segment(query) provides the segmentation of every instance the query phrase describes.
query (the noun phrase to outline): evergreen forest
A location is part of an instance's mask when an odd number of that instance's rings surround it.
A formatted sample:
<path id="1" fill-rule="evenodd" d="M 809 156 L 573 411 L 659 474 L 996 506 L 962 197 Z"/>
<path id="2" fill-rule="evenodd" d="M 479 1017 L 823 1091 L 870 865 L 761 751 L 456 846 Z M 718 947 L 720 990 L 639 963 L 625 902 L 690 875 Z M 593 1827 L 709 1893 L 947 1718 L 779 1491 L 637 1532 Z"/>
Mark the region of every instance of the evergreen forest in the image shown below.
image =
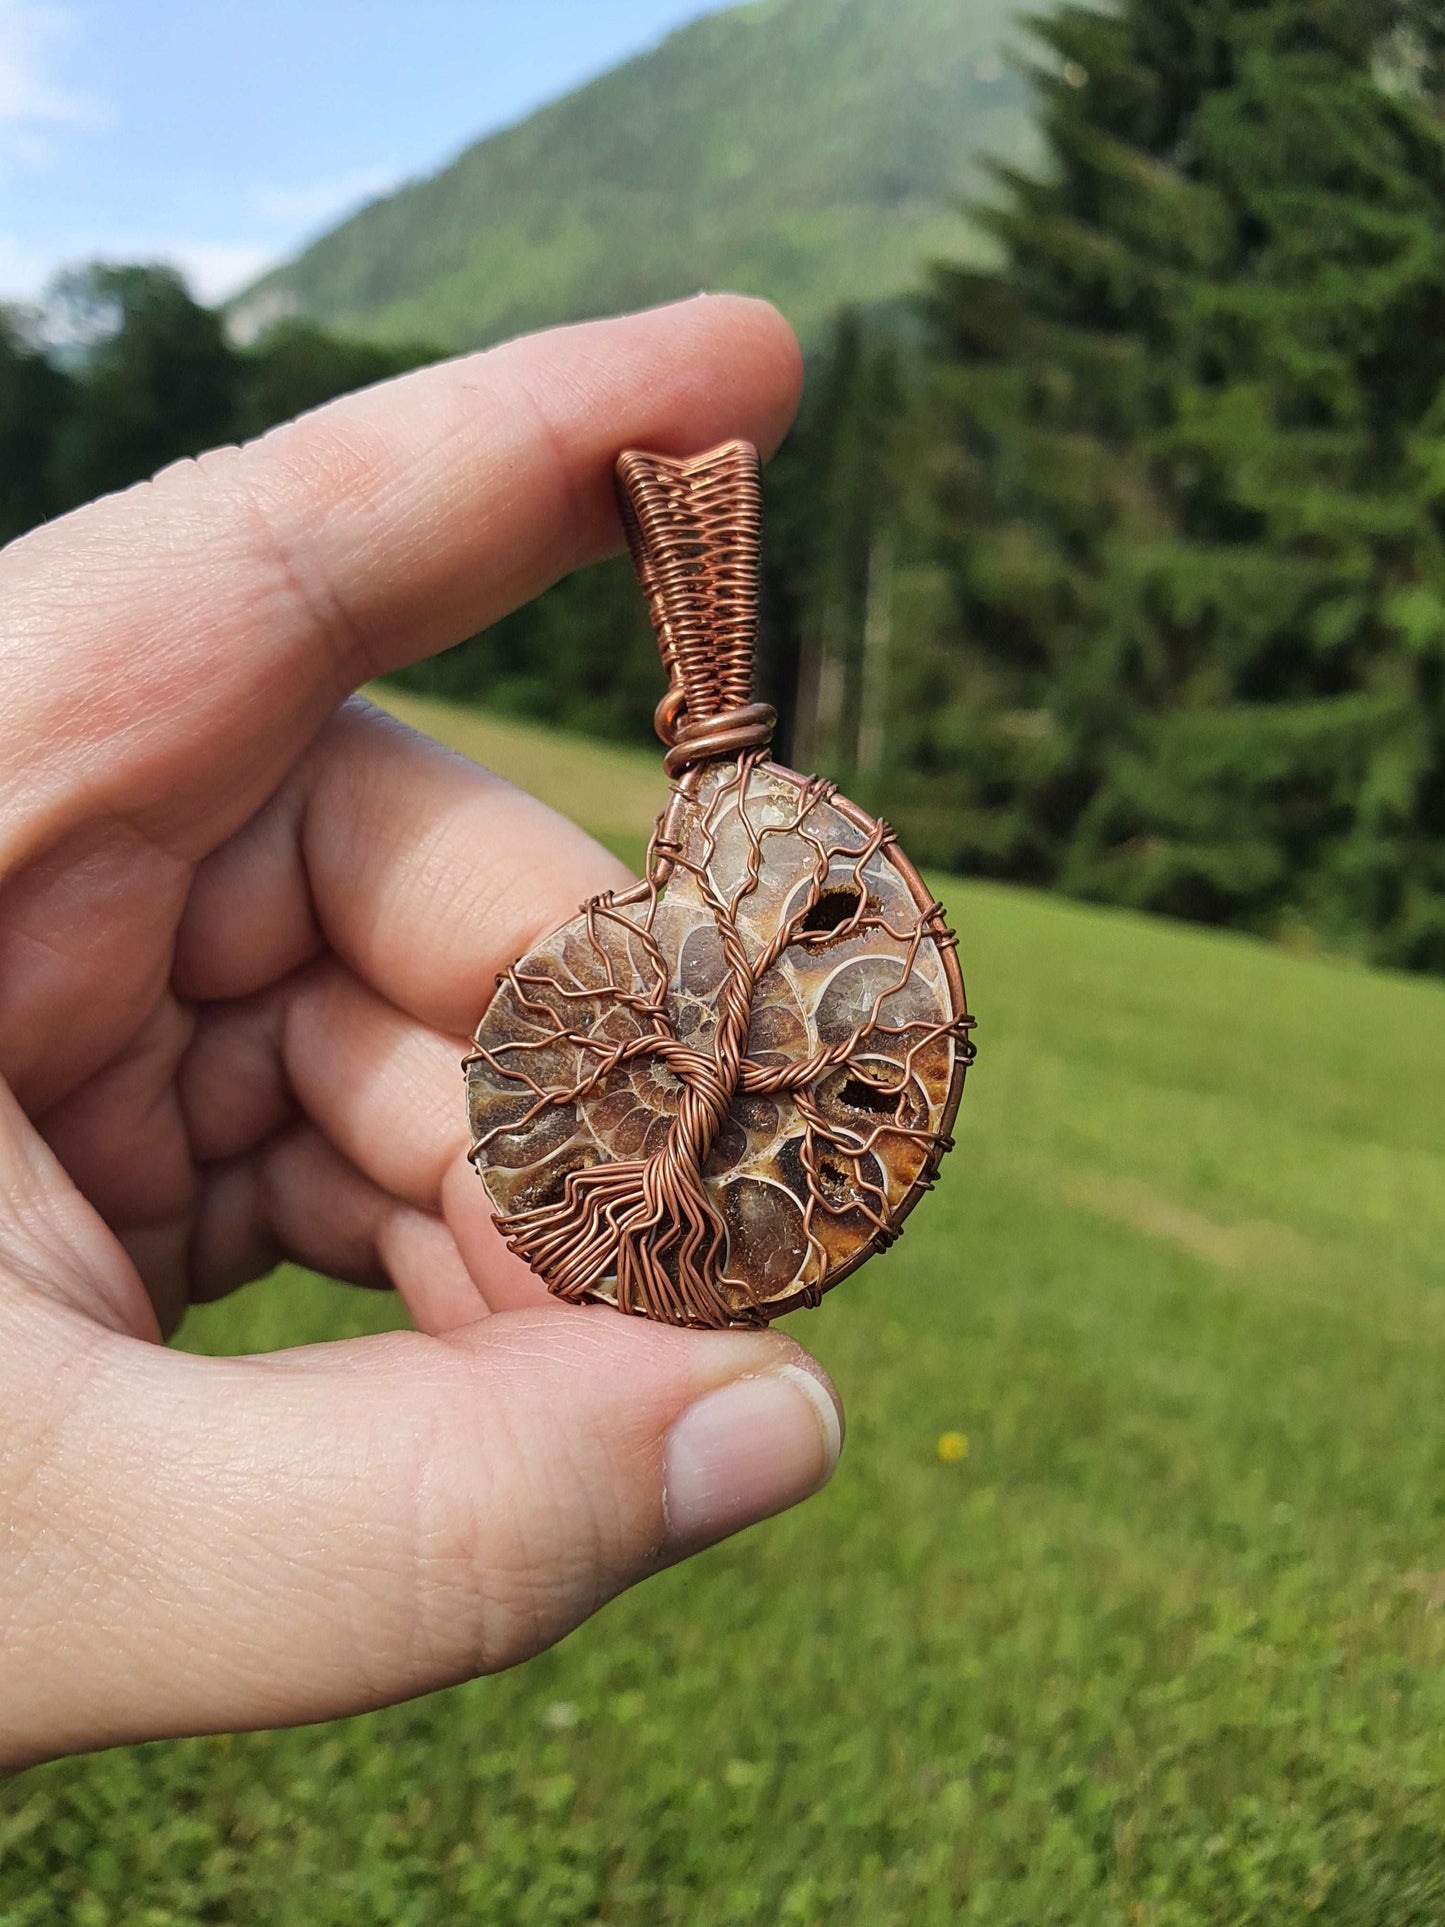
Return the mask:
<path id="1" fill-rule="evenodd" d="M 771 471 L 763 679 L 783 718 L 782 753 L 887 813 L 923 861 L 1437 973 L 1445 972 L 1445 13 L 1435 0 L 1122 0 L 1110 10 L 1068 3 L 1036 22 L 1023 64 L 1040 138 L 1038 161 L 998 163 L 972 196 L 953 259 L 919 259 L 912 298 L 840 308 L 812 338 L 804 417 Z M 373 342 L 291 315 L 243 343 L 167 269 L 83 268 L 60 282 L 41 311 L 0 320 L 0 536 L 437 354 L 427 343 Z M 405 678 L 415 688 L 613 739 L 646 739 L 660 683 L 653 642 L 625 563 L 582 574 Z"/>

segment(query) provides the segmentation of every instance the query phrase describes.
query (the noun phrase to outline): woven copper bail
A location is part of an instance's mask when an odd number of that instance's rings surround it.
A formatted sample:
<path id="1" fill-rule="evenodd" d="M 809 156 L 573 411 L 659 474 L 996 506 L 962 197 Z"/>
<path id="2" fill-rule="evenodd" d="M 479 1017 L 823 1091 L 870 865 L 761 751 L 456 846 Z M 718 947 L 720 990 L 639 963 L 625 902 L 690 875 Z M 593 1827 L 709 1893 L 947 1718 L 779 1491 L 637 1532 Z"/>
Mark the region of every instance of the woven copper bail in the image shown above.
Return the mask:
<path id="1" fill-rule="evenodd" d="M 752 701 L 752 680 L 759 625 L 762 514 L 760 464 L 756 448 L 736 440 L 686 461 L 630 450 L 618 459 L 616 472 L 619 501 L 634 565 L 646 597 L 670 686 L 656 711 L 657 734 L 668 747 L 665 766 L 672 777 L 708 759 L 733 757 L 768 744 L 777 720 L 773 707 Z"/>

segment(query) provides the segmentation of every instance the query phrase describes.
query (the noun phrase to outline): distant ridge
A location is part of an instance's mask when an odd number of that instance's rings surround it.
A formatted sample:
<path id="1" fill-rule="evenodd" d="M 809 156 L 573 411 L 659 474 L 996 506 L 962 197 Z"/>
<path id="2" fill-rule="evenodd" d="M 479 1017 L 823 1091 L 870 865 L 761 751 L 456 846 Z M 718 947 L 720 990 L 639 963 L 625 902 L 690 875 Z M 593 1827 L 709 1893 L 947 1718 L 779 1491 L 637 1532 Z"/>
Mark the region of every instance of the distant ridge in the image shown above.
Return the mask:
<path id="1" fill-rule="evenodd" d="M 1004 59 L 1029 0 L 761 0 L 706 17 L 514 127 L 476 143 L 445 169 L 367 206 L 233 302 L 232 323 L 245 335 L 288 313 L 375 338 L 432 340 L 450 348 L 482 344 L 533 327 L 721 287 L 769 295 L 807 338 L 841 302 L 881 303 L 916 285 L 921 260 L 974 245 L 957 198 L 979 185 L 978 154 L 1019 158 L 1034 151 L 1025 85 Z"/>

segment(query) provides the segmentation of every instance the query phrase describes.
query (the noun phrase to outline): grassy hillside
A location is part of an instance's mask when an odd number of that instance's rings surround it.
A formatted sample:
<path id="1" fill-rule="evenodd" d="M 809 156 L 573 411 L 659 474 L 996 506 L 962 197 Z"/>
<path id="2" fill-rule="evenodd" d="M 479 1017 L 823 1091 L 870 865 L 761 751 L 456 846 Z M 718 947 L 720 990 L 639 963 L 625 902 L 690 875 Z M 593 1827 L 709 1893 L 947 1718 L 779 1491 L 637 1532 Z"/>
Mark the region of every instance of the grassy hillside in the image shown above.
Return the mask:
<path id="1" fill-rule="evenodd" d="M 525 1670 L 394 1712 L 310 1732 L 152 1747 L 39 1771 L 0 1793 L 0 1924 L 305 1920 L 312 1927 L 449 1923 L 856 1923 L 858 1927 L 1155 1927 L 1304 1921 L 1418 1927 L 1445 1918 L 1445 1087 L 1445 987 L 1293 957 L 1252 943 L 943 878 L 981 1025 L 956 1155 L 899 1247 L 792 1326 L 828 1363 L 849 1402 L 850 1442 L 824 1498 L 646 1586 Z M 186 1342 L 209 1349 L 259 1347 L 375 1326 L 389 1307 L 291 1272 L 192 1319 Z M 546 764 L 533 736 L 463 718 L 544 783 L 586 781 L 592 751 L 574 743 Z M 618 804 L 612 761 L 590 771 L 613 840 L 640 839 L 645 799 Z M 943 1432 L 967 1437 L 961 1461 L 939 1458 Z"/>
<path id="2" fill-rule="evenodd" d="M 841 301 L 879 301 L 916 285 L 921 260 L 941 250 L 956 255 L 968 236 L 953 202 L 975 180 L 977 151 L 1018 153 L 1030 140 L 1022 83 L 998 55 L 1024 4 L 1020 0 L 769 0 L 708 17 L 516 127 L 474 145 L 443 171 L 369 206 L 264 280 L 235 306 L 244 324 L 291 311 L 374 336 L 470 347 L 537 325 L 633 307 L 715 286 L 769 295 L 810 335 Z"/>
<path id="3" fill-rule="evenodd" d="M 658 753 L 558 734 L 543 727 L 419 697 L 386 684 L 370 693 L 401 720 L 439 738 L 518 786 L 544 797 L 552 806 L 577 821 L 584 821 L 592 834 L 627 861 L 638 864 L 659 805 L 660 769 Z"/>

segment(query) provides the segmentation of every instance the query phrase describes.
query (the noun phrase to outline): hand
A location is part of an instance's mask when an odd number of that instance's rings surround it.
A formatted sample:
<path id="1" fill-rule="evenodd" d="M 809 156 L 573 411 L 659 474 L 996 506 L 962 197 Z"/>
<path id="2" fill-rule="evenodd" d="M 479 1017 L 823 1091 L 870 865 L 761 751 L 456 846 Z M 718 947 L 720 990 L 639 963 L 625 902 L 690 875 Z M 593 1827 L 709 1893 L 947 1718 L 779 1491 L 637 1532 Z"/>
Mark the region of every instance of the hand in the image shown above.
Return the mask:
<path id="1" fill-rule="evenodd" d="M 775 445 L 797 401 L 797 345 L 771 309 L 732 298 L 523 340 L 350 398 L 241 450 L 221 450 L 33 534 L 0 557 L 0 1273 L 0 1768 L 142 1737 L 321 1720 L 413 1695 L 536 1653 L 636 1578 L 816 1490 L 836 1459 L 840 1424 L 827 1382 L 778 1334 L 690 1334 L 555 1304 L 501 1245 L 466 1154 L 459 1058 L 498 970 L 622 873 L 598 846 L 525 795 L 346 697 L 366 679 L 467 635 L 619 541 L 610 463 L 627 444 L 684 452 L 736 435 Z M 401 1292 L 418 1330 L 253 1359 L 208 1360 L 162 1349 L 187 1304 L 226 1293 L 286 1259 Z"/>

